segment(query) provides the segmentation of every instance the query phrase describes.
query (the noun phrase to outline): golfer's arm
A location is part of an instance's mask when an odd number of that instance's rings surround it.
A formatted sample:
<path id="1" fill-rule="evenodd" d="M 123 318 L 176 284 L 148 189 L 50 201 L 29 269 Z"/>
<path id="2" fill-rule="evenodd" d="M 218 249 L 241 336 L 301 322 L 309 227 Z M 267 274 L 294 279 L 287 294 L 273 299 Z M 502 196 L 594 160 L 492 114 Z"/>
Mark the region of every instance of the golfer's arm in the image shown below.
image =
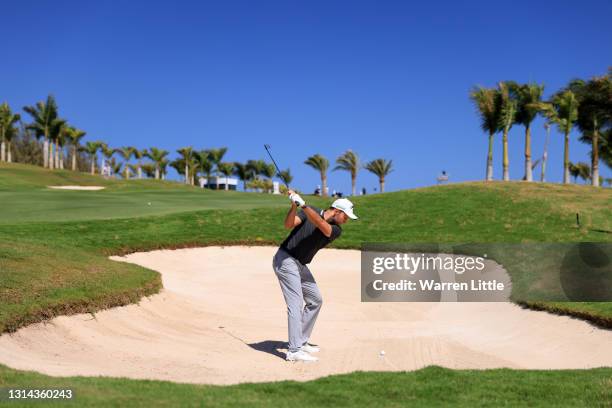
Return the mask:
<path id="1" fill-rule="evenodd" d="M 284 226 L 286 229 L 290 229 L 300 224 L 301 223 L 301 219 L 296 215 L 297 210 L 297 206 L 296 205 L 292 203 L 289 212 L 288 212 L 284 222 Z"/>
<path id="2" fill-rule="evenodd" d="M 329 238 L 332 233 L 332 227 L 329 223 L 319 216 L 319 214 L 310 207 L 307 206 L 302 208 L 304 212 L 308 218 L 325 236 Z"/>

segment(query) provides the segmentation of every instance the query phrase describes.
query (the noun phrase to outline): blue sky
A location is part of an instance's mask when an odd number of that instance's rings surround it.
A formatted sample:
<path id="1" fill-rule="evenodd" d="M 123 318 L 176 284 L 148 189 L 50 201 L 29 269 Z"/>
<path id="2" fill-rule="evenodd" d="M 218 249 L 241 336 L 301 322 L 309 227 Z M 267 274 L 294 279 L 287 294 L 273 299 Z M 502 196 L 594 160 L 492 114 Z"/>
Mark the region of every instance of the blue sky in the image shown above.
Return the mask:
<path id="1" fill-rule="evenodd" d="M 612 63 L 612 3 L 605 1 L 432 2 L 376 1 L 225 1 L 214 2 L 98 1 L 52 1 L 10 2 L 4 5 L 0 33 L 5 40 L 0 68 L 0 101 L 6 101 L 16 110 L 45 98 L 49 92 L 57 97 L 61 115 L 89 133 L 85 140 L 102 139 L 114 147 L 132 145 L 142 148 L 154 146 L 172 151 L 188 145 L 198 148 L 228 146 L 227 161 L 267 158 L 262 144 L 269 143 L 281 167 L 291 169 L 296 187 L 309 192 L 318 184 L 318 174 L 302 163 L 310 154 L 321 153 L 332 161 L 346 149 L 354 149 L 364 161 L 380 157 L 393 160 L 395 170 L 387 179 L 388 191 L 433 184 L 438 173 L 445 168 L 453 181 L 478 180 L 484 178 L 487 143 L 467 94 L 473 85 L 493 86 L 499 80 L 533 81 L 545 83 L 547 97 L 572 78 L 602 75 Z M 510 173 L 513 180 L 523 177 L 523 127 L 514 127 L 510 134 Z M 549 153 L 548 180 L 562 180 L 562 136 L 553 130 Z M 330 172 L 330 187 L 347 193 L 351 181 L 345 172 Z M 588 146 L 579 143 L 574 133 L 570 149 L 571 161 L 588 161 Z M 533 127 L 533 156 L 540 157 L 545 140 L 541 119 Z M 378 180 L 364 170 L 358 175 L 358 185 L 372 191 Z M 501 178 L 501 136 L 497 137 L 494 149 L 495 177 Z"/>

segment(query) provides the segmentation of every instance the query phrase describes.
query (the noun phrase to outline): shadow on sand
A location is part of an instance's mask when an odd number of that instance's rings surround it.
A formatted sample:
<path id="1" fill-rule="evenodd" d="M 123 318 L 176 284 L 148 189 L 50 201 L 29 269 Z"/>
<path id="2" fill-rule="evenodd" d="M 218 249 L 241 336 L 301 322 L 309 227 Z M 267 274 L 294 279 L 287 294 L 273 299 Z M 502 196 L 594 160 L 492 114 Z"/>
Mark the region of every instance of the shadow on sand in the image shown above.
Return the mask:
<path id="1" fill-rule="evenodd" d="M 284 360 L 287 353 L 279 351 L 280 349 L 287 350 L 288 344 L 287 342 L 270 340 L 266 340 L 261 342 L 248 344 L 248 346 L 255 350 L 271 354 Z"/>

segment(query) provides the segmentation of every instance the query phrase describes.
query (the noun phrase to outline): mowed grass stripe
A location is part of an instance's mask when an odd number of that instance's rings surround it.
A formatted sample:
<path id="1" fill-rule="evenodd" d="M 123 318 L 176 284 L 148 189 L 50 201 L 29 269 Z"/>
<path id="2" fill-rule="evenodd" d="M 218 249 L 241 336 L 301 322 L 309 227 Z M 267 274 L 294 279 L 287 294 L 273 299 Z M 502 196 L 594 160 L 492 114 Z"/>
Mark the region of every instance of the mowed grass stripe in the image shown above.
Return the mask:
<path id="1" fill-rule="evenodd" d="M 186 407 L 230 407 L 241 406 L 264 407 L 309 407 L 332 406 L 337 407 L 371 406 L 380 407 L 420 406 L 451 406 L 463 407 L 486 406 L 532 406 L 537 407 L 560 406 L 566 407 L 607 406 L 612 405 L 612 368 L 605 368 L 586 370 L 514 370 L 506 369 L 484 370 L 452 370 L 434 366 L 411 372 L 359 372 L 342 375 L 334 375 L 307 382 L 282 381 L 273 383 L 243 384 L 227 386 L 190 385 L 159 381 L 133 380 L 120 378 L 80 377 L 55 378 L 31 372 L 15 371 L 0 365 L 0 387 L 22 388 L 26 383 L 28 388 L 73 388 L 75 395 L 74 403 L 86 407 L 128 406 L 139 407 L 179 406 Z M 41 401 L 35 401 L 32 406 L 45 406 Z"/>

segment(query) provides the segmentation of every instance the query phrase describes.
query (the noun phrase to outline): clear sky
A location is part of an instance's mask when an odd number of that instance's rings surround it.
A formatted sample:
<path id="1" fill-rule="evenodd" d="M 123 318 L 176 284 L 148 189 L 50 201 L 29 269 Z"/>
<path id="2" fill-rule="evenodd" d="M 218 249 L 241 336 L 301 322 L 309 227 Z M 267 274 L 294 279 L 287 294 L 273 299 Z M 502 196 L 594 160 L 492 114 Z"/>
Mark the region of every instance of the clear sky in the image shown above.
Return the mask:
<path id="1" fill-rule="evenodd" d="M 498 80 L 534 81 L 546 84 L 547 97 L 572 78 L 602 75 L 612 63 L 612 2 L 608 1 L 420 1 L 178 1 L 38 1 L 4 2 L 0 32 L 3 43 L 0 70 L 0 98 L 17 111 L 53 93 L 58 101 L 61 115 L 89 133 L 85 140 L 102 139 L 114 147 L 129 145 L 166 148 L 176 157 L 176 149 L 190 145 L 197 149 L 228 146 L 227 162 L 267 158 L 262 144 L 270 144 L 281 168 L 291 168 L 295 186 L 310 193 L 318 182 L 318 174 L 302 163 L 310 154 L 321 153 L 332 161 L 346 149 L 354 149 L 365 161 L 380 157 L 393 160 L 395 170 L 387 179 L 388 191 L 433 184 L 438 173 L 445 168 L 453 181 L 484 179 L 487 138 L 482 132 L 467 93 L 473 85 L 494 86 Z M 513 180 L 523 177 L 523 127 L 514 127 L 510 134 L 510 173 Z M 552 131 L 547 176 L 552 181 L 562 180 L 562 135 Z M 570 160 L 588 162 L 589 147 L 578 142 L 576 132 L 571 139 Z M 330 187 L 348 193 L 351 180 L 346 172 L 330 172 Z M 536 121 L 533 132 L 533 157 L 540 157 L 545 139 L 541 120 Z M 361 170 L 357 183 L 371 191 L 378 183 L 374 176 Z M 495 177 L 501 178 L 501 136 L 497 136 L 494 153 Z M 604 168 L 603 175 L 610 178 L 610 170 Z"/>

